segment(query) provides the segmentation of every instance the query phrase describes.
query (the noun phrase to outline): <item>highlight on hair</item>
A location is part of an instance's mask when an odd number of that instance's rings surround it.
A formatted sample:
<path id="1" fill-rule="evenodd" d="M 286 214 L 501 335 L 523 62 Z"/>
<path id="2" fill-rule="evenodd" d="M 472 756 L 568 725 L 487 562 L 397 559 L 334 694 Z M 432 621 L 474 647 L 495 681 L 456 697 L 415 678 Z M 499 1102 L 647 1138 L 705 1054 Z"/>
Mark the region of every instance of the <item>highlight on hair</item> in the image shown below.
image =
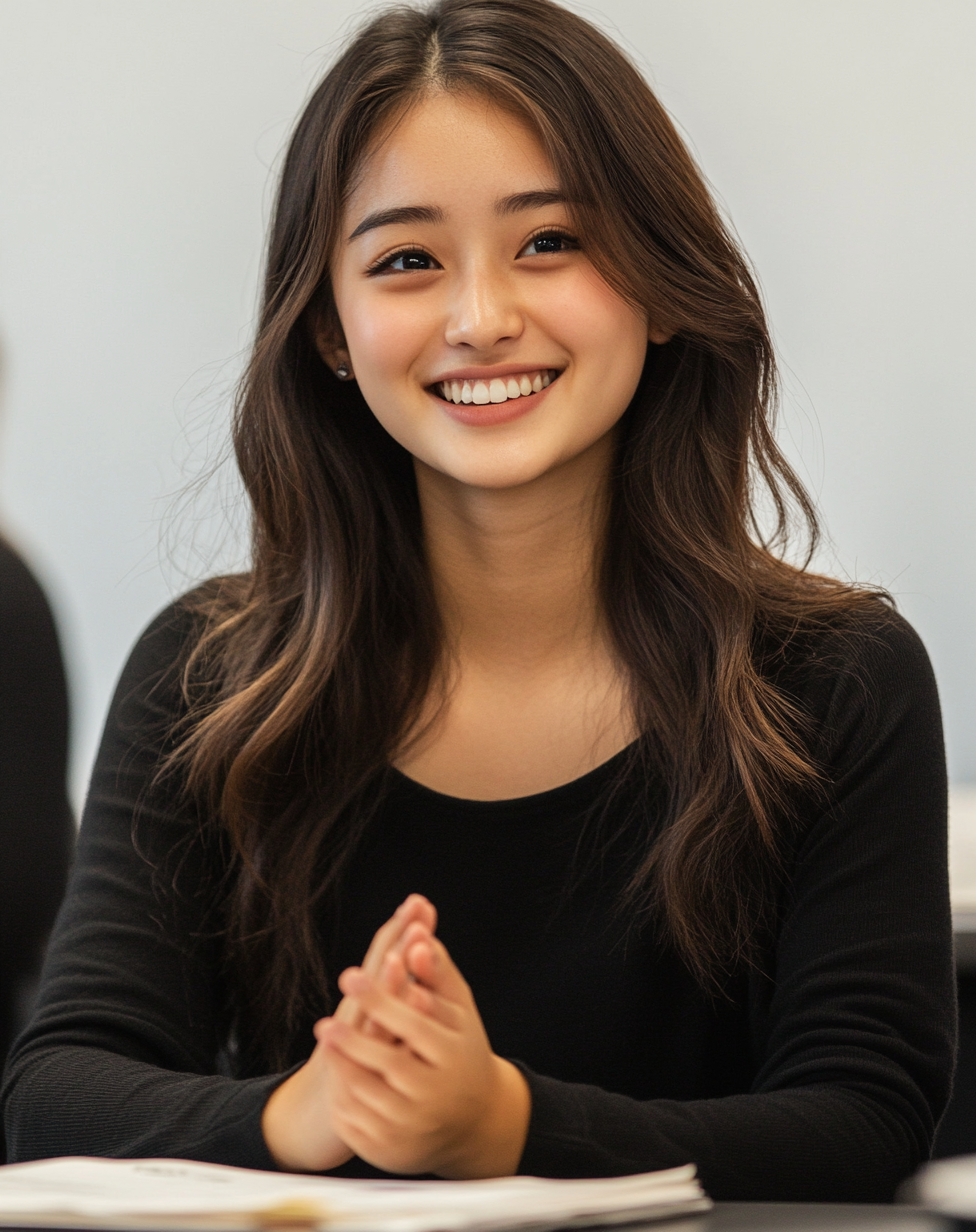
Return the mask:
<path id="1" fill-rule="evenodd" d="M 773 684 L 768 664 L 794 636 L 842 622 L 855 610 L 880 610 L 874 597 L 785 563 L 792 509 L 816 542 L 815 512 L 771 434 L 776 371 L 755 281 L 667 114 L 629 59 L 591 24 L 548 0 L 442 0 L 428 8 L 395 7 L 368 21 L 330 69 L 300 118 L 284 163 L 267 260 L 263 311 L 235 413 L 236 456 L 254 514 L 251 572 L 210 583 L 193 597 L 202 630 L 186 666 L 187 724 L 174 764 L 233 852 L 224 920 L 243 1067 L 288 1065 L 307 1053 L 305 1028 L 329 1003 L 321 920 L 340 889 L 345 864 L 382 791 L 386 768 L 419 715 L 442 665 L 441 625 L 428 572 L 411 458 L 380 427 L 354 384 L 338 382 L 312 345 L 316 321 L 338 325 L 328 277 L 350 182 L 382 127 L 429 91 L 475 91 L 519 116 L 536 131 L 570 203 L 583 247 L 611 286 L 675 332 L 669 344 L 650 348 L 643 378 L 619 433 L 599 582 L 606 620 L 629 685 L 641 735 L 631 758 L 647 781 L 667 784 L 665 822 L 648 828 L 623 905 L 637 915 L 652 910 L 705 985 L 752 958 L 772 912 L 778 841 L 799 793 L 816 786 L 818 772 L 803 741 L 803 715 Z M 773 510 L 765 536 L 755 509 L 760 498 Z"/>

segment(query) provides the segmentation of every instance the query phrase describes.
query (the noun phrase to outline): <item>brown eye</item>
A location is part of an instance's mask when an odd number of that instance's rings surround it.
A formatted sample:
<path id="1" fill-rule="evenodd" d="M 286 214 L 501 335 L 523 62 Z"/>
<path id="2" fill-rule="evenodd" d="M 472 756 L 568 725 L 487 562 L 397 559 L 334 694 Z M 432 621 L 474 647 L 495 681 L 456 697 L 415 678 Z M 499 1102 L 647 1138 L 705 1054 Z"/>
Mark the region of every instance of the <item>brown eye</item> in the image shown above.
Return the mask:
<path id="1" fill-rule="evenodd" d="M 527 244 L 522 254 L 527 256 L 566 252 L 578 247 L 577 241 L 567 234 L 556 231 L 539 233 Z"/>
<path id="2" fill-rule="evenodd" d="M 403 271 L 416 270 L 426 270 L 434 268 L 434 262 L 430 255 L 421 250 L 398 253 L 392 260 L 386 268 Z"/>
<path id="3" fill-rule="evenodd" d="M 396 273 L 416 271 L 421 272 L 441 268 L 438 262 L 428 253 L 421 249 L 402 249 L 378 261 L 367 270 L 367 274 L 371 277 L 392 272 Z"/>

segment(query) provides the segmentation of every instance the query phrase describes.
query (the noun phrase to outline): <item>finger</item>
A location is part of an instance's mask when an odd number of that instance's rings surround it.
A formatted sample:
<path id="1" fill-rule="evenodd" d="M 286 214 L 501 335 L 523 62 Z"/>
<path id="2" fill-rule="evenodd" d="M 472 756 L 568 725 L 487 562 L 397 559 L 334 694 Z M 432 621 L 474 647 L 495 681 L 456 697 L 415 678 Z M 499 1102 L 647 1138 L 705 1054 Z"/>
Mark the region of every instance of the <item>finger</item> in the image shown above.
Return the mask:
<path id="1" fill-rule="evenodd" d="M 368 971 L 365 966 L 359 969 L 376 977 L 397 995 L 405 997 L 416 1007 L 430 1013 L 437 1012 L 433 1001 L 419 993 L 413 972 L 408 970 L 402 959 L 399 963 L 391 962 L 392 958 L 400 955 L 404 946 L 412 946 L 422 939 L 430 939 L 430 935 L 425 926 L 415 921 L 384 956 L 377 970 Z M 334 1013 L 338 1019 L 373 1032 L 378 1030 L 375 1024 L 370 1025 L 367 1019 L 355 1017 L 351 1004 L 344 998 Z"/>
<path id="2" fill-rule="evenodd" d="M 408 1100 L 412 1108 L 429 1093 L 432 1075 L 430 1065 L 402 1045 L 391 1045 L 344 1024 L 336 1024 L 325 1034 L 326 1047 L 332 1057 L 337 1055 L 372 1075 L 401 1098 Z"/>
<path id="3" fill-rule="evenodd" d="M 381 962 L 389 948 L 397 942 L 410 922 L 402 913 L 407 901 L 397 909 L 392 917 L 383 924 L 374 934 L 362 963 L 363 968 L 373 975 L 377 973 Z"/>
<path id="4" fill-rule="evenodd" d="M 403 931 L 397 940 L 386 953 L 394 953 L 402 955 L 415 943 L 422 940 L 428 939 L 433 935 L 433 931 L 427 927 L 425 922 L 421 920 L 412 920 Z"/>
<path id="5" fill-rule="evenodd" d="M 402 999 L 393 997 L 361 972 L 350 969 L 342 974 L 343 990 L 356 1004 L 358 1009 L 408 1045 L 415 1053 L 434 1065 L 442 1065 L 456 1042 L 461 1024 L 453 1025 L 440 1021 L 441 1013 L 434 1017 L 418 1011 Z M 457 1012 L 457 1008 L 445 1001 L 440 1007 L 444 1016 Z"/>
<path id="6" fill-rule="evenodd" d="M 411 893 L 398 907 L 391 918 L 382 925 L 374 935 L 363 962 L 363 968 L 369 975 L 378 975 L 386 953 L 399 942 L 411 925 L 419 925 L 420 935 L 426 935 L 436 929 L 437 917 L 436 909 L 424 896 Z M 340 1019 L 360 1026 L 364 1025 L 362 1020 L 355 1020 L 349 1007 L 341 1002 L 335 1013 Z"/>
<path id="7" fill-rule="evenodd" d="M 354 1025 L 362 1025 L 364 1020 L 357 1018 L 357 1011 L 352 1002 L 344 996 L 336 1008 L 332 1016 L 342 1021 L 348 1022 Z"/>
<path id="8" fill-rule="evenodd" d="M 404 944 L 404 939 L 414 933 L 421 936 L 426 935 L 433 935 L 436 931 L 438 920 L 436 908 L 427 899 L 420 895 L 412 895 L 405 903 L 404 917 L 405 925 L 400 937 L 391 948 L 398 949 Z"/>
<path id="9" fill-rule="evenodd" d="M 427 990 L 417 983 L 411 983 L 404 995 L 405 1002 L 419 1012 L 434 1017 L 441 1016 L 441 1020 L 447 1025 L 454 1025 L 442 1012 L 442 1003 Z"/>
<path id="10" fill-rule="evenodd" d="M 365 987 L 392 988 L 404 1003 L 412 1009 L 439 1022 L 454 1032 L 463 1030 L 464 1015 L 473 1015 L 479 1019 L 477 1008 L 469 992 L 467 1007 L 437 995 L 420 983 L 409 980 L 402 959 L 392 954 L 387 956 L 380 981 L 370 982 L 360 968 L 347 968 L 339 977 L 339 985 L 345 996 L 334 1016 L 339 1021 L 391 1040 L 398 1038 L 395 1034 L 380 1026 L 377 1020 L 371 1019 L 362 1002 L 349 995 L 353 987 L 352 982 L 362 977 L 367 979 Z"/>
<path id="11" fill-rule="evenodd" d="M 464 1007 L 474 1007 L 474 999 L 469 986 L 454 963 L 447 949 L 439 939 L 430 934 L 412 941 L 405 956 L 405 962 L 408 972 L 423 985 L 448 1001 Z"/>
<path id="12" fill-rule="evenodd" d="M 437 919 L 435 908 L 426 898 L 418 894 L 410 894 L 398 907 L 391 918 L 376 932 L 361 966 L 371 975 L 377 974 L 386 952 L 397 943 L 405 931 L 415 922 L 419 923 L 430 933 L 435 932 Z"/>
<path id="13" fill-rule="evenodd" d="M 459 1026 L 457 1008 L 435 995 L 421 983 L 411 978 L 403 958 L 397 954 L 393 953 L 387 955 L 384 965 L 384 974 L 389 973 L 388 978 L 383 981 L 385 987 L 395 991 L 407 1005 L 422 1013 L 437 1019 L 449 1027 L 455 1028 Z"/>
<path id="14" fill-rule="evenodd" d="M 381 965 L 378 977 L 380 984 L 394 996 L 403 996 L 411 986 L 412 982 L 402 961 L 391 952 L 387 953 Z M 367 1018 L 362 1023 L 351 1023 L 359 1026 L 366 1034 L 384 1038 L 392 1042 L 394 1038 L 373 1020 Z M 352 1021 L 344 1016 L 345 1021 Z"/>
<path id="15" fill-rule="evenodd" d="M 402 961 L 393 959 L 389 953 L 385 958 L 378 974 L 378 983 L 394 995 L 405 996 L 413 984 Z M 335 1011 L 334 1017 L 368 1033 L 391 1039 L 394 1039 L 376 1023 L 368 1019 L 354 1004 L 348 997 L 344 997 Z M 345 971 L 340 977 L 339 982 L 341 992 Z M 348 971 L 362 971 L 362 968 L 349 968 Z"/>
<path id="16" fill-rule="evenodd" d="M 361 1158 L 366 1159 L 389 1143 L 402 1138 L 405 1120 L 409 1120 L 408 1114 L 395 1112 L 391 1118 L 363 1099 L 357 1085 L 356 1065 L 336 1055 L 333 1060 L 337 1089 L 342 1090 L 341 1098 L 333 1099 L 332 1116 L 334 1129 L 344 1143 Z"/>
<path id="17" fill-rule="evenodd" d="M 414 976 L 415 981 L 429 988 L 434 988 L 437 983 L 439 974 L 433 949 L 427 937 L 411 939 L 404 948 L 404 960 L 410 975 Z"/>
<path id="18" fill-rule="evenodd" d="M 378 979 L 378 983 L 387 991 L 393 995 L 402 997 L 413 982 L 410 977 L 405 964 L 401 956 L 394 952 L 388 952 L 382 963 Z"/>
<path id="19" fill-rule="evenodd" d="M 404 1133 L 402 1125 L 392 1124 L 358 1101 L 353 1101 L 348 1109 L 336 1116 L 336 1126 L 342 1141 L 364 1161 L 378 1168 L 401 1173 L 418 1172 L 426 1170 L 423 1166 L 413 1167 L 411 1158 L 402 1156 Z"/>
<path id="20" fill-rule="evenodd" d="M 381 1115 L 402 1121 L 415 1107 L 379 1073 L 345 1055 L 330 1039 L 328 1019 L 316 1024 L 322 1063 L 328 1069 L 331 1112 L 350 1112 L 361 1106 L 370 1110 L 372 1115 Z M 356 1030 L 346 1027 L 352 1034 L 361 1035 Z M 415 1061 L 419 1068 L 424 1062 Z"/>
<path id="21" fill-rule="evenodd" d="M 338 1042 L 330 1039 L 327 1045 L 335 1083 L 333 1102 L 337 1106 L 349 1111 L 354 1103 L 359 1103 L 376 1115 L 390 1121 L 401 1123 L 410 1117 L 414 1109 L 414 1102 L 370 1066 L 363 1065 L 338 1047 Z M 364 1043 L 373 1042 L 351 1028 L 350 1033 Z"/>

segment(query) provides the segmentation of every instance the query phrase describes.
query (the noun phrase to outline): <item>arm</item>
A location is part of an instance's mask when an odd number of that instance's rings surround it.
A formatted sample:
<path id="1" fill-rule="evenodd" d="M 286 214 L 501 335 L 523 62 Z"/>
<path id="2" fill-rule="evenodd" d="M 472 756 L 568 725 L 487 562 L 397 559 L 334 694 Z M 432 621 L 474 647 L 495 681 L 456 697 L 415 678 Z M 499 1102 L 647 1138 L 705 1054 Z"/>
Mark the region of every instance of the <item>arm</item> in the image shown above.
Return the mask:
<path id="1" fill-rule="evenodd" d="M 127 1157 L 165 1155 L 264 1168 L 275 1167 L 260 1131 L 260 1111 L 282 1074 L 234 1080 L 217 1072 L 225 1020 L 213 869 L 195 818 L 173 791 L 151 785 L 168 727 L 181 711 L 175 668 L 193 624 L 177 607 L 158 619 L 141 639 L 123 673 L 111 709 L 93 777 L 68 894 L 55 929 L 32 1022 L 9 1061 L 4 1098 L 10 1160 L 77 1154 Z"/>
<path id="2" fill-rule="evenodd" d="M 895 1186 L 924 1159 L 948 1092 L 954 1028 L 953 977 L 945 850 L 945 785 L 937 698 L 924 651 L 910 630 L 895 618 L 885 632 L 860 638 L 845 661 L 807 675 L 802 699 L 819 721 L 819 753 L 831 787 L 797 835 L 791 852 L 780 929 L 767 976 L 755 971 L 750 978 L 756 1069 L 752 1090 L 723 1098 L 692 1100 L 638 1100 L 594 1087 L 552 1079 L 521 1068 L 532 1099 L 527 1135 L 528 1100 L 506 1099 L 502 1084 L 485 1079 L 469 1106 L 481 1107 L 480 1119 L 452 1105 L 440 1090 L 436 1058 L 449 1054 L 436 1030 L 358 972 L 346 972 L 342 990 L 410 1048 L 371 1042 L 342 1026 L 321 1026 L 345 1085 L 344 1106 L 359 1153 L 381 1167 L 428 1168 L 450 1175 L 477 1175 L 477 1166 L 512 1167 L 505 1151 L 525 1142 L 517 1170 L 546 1177 L 625 1174 L 696 1161 L 714 1198 L 776 1200 L 890 1200 Z M 462 1093 L 490 1049 L 456 1066 L 448 1086 Z M 443 987 L 445 999 L 463 1008 L 464 996 Z M 473 1000 L 467 1014 L 469 1037 L 477 1035 Z"/>
<path id="3" fill-rule="evenodd" d="M 258 1168 L 300 1166 L 290 1145 L 306 1127 L 296 1112 L 288 1073 L 236 1079 L 222 1073 L 221 1047 L 227 1033 L 218 885 L 222 866 L 213 837 L 206 836 L 176 788 L 153 783 L 168 733 L 183 709 L 177 675 L 185 641 L 194 633 L 191 619 L 177 608 L 159 618 L 141 639 L 123 673 L 109 715 L 84 818 L 76 866 L 52 944 L 34 1017 L 10 1062 L 4 1098 L 12 1161 L 66 1154 L 179 1157 Z M 378 935 L 364 961 L 364 969 L 377 972 L 386 952 L 413 922 L 433 932 L 437 918 L 429 903 L 413 895 Z M 335 1167 L 353 1154 L 331 1130 L 328 1110 L 318 1106 L 315 1124 L 320 1168 Z M 315 1056 L 292 1077 L 313 1073 Z M 336 1017 L 351 1017 L 350 1008 L 340 1005 Z"/>
<path id="4" fill-rule="evenodd" d="M 889 1201 L 898 1183 L 927 1158 L 936 1125 L 948 1098 L 955 1032 L 954 980 L 946 853 L 946 789 L 940 717 L 935 685 L 924 649 L 906 623 L 894 616 L 883 630 L 850 637 L 798 685 L 799 698 L 819 723 L 818 753 L 830 790 L 793 841 L 780 927 L 768 978 L 757 972 L 750 977 L 756 1073 L 750 1092 L 713 1100 L 644 1102 L 528 1073 L 534 1112 L 520 1171 L 552 1176 L 618 1174 L 695 1160 L 712 1197 L 723 1199 Z"/>

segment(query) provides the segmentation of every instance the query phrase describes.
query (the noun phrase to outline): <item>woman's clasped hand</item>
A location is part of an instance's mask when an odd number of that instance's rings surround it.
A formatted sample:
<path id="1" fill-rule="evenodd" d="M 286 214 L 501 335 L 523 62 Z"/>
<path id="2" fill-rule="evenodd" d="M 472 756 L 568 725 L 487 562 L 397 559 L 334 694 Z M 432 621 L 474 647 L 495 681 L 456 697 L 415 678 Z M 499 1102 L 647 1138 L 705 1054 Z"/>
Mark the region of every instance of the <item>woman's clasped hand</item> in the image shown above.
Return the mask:
<path id="1" fill-rule="evenodd" d="M 436 911 L 430 902 L 414 893 L 376 933 L 361 967 L 347 968 L 338 979 L 343 998 L 333 1015 L 315 1024 L 316 1046 L 308 1061 L 271 1095 L 261 1123 L 268 1146 L 279 1165 L 290 1170 L 321 1171 L 334 1169 L 356 1155 L 379 1168 L 402 1174 L 434 1173 L 444 1177 L 469 1178 L 511 1174 L 516 1170 L 526 1137 L 530 1108 L 529 1088 L 516 1066 L 493 1053 L 470 988 L 435 933 Z"/>

